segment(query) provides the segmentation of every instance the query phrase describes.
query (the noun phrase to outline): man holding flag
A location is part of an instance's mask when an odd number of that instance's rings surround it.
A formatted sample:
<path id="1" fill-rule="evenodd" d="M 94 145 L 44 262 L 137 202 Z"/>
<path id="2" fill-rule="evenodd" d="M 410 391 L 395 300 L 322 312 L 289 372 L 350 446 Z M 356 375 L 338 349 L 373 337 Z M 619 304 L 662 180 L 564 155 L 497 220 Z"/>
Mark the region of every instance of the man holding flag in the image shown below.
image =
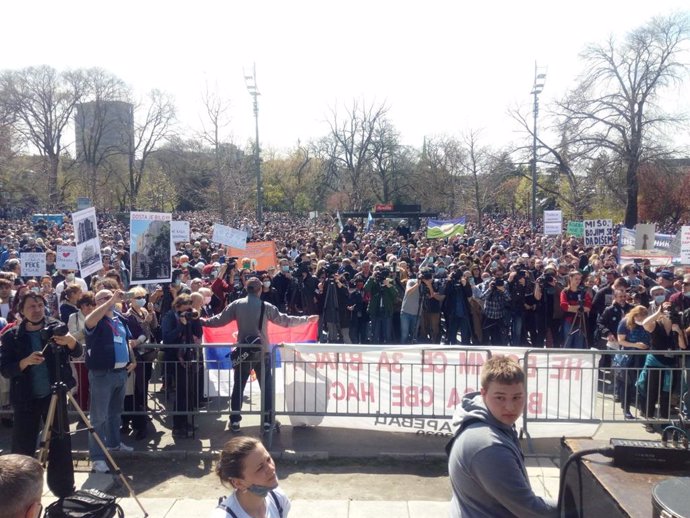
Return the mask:
<path id="1" fill-rule="evenodd" d="M 247 296 L 231 303 L 219 314 L 201 323 L 205 327 L 221 327 L 236 320 L 238 328 L 237 344 L 249 344 L 260 347 L 261 354 L 255 356 L 251 354 L 243 359 L 244 355 L 233 361 L 234 373 L 234 380 L 231 398 L 231 412 L 229 427 L 233 432 L 238 432 L 240 428 L 242 400 L 244 390 L 252 369 L 254 370 L 261 385 L 262 396 L 264 401 L 263 430 L 268 433 L 273 425 L 274 414 L 272 396 L 273 391 L 270 341 L 268 337 L 267 328 L 269 321 L 283 327 L 293 327 L 318 321 L 318 315 L 304 316 L 289 316 L 280 312 L 274 305 L 261 301 L 262 282 L 257 277 L 252 277 L 246 281 Z M 258 343 L 251 339 L 258 338 Z M 264 373 L 262 382 L 262 368 Z"/>

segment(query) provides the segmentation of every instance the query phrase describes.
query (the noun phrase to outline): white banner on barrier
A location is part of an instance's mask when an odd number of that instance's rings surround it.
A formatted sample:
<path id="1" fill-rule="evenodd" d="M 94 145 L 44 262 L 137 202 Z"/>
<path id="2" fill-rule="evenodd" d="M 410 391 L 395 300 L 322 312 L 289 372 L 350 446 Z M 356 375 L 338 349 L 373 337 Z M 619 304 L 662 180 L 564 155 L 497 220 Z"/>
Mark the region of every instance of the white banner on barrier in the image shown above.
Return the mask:
<path id="1" fill-rule="evenodd" d="M 290 413 L 348 413 L 348 417 L 310 416 L 289 416 L 292 425 L 318 425 L 386 431 L 403 431 L 425 435 L 452 434 L 451 422 L 447 417 L 452 416 L 465 394 L 479 390 L 481 366 L 488 356 L 485 350 L 421 349 L 416 347 L 366 348 L 351 346 L 322 346 L 308 345 L 286 345 L 283 351 L 285 387 L 285 412 Z M 530 365 L 526 366 L 527 378 L 527 416 L 532 419 L 547 418 L 582 420 L 593 419 L 595 384 L 593 364 L 594 355 L 572 355 L 564 352 L 529 356 Z M 529 425 L 530 436 L 540 436 L 539 429 L 547 430 L 548 436 L 569 435 L 592 435 L 597 425 L 574 425 L 570 423 L 550 423 L 545 428 L 542 424 Z M 506 354 L 522 361 L 526 349 L 514 348 L 493 348 L 493 354 Z M 405 413 L 424 416 L 406 418 Z"/>

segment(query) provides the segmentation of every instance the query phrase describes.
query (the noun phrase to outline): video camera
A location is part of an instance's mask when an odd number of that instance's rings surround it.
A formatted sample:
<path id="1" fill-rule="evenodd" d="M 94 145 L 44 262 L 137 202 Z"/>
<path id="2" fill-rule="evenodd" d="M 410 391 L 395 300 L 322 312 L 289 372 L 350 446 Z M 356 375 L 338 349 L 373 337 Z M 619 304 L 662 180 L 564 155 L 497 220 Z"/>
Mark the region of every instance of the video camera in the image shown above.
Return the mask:
<path id="1" fill-rule="evenodd" d="M 376 272 L 375 273 L 375 281 L 380 284 L 381 284 L 389 277 L 391 272 L 388 268 L 382 268 Z"/>
<path id="2" fill-rule="evenodd" d="M 62 322 L 57 321 L 53 321 L 46 324 L 40 332 L 41 341 L 48 342 L 55 336 L 61 337 L 62 336 L 66 336 L 68 333 L 68 326 Z"/>
<path id="3" fill-rule="evenodd" d="M 429 268 L 425 268 L 423 269 L 422 269 L 419 275 L 419 279 L 424 280 L 429 280 L 433 279 L 433 271 Z"/>
<path id="4" fill-rule="evenodd" d="M 336 263 L 327 263 L 324 267 L 324 271 L 329 278 L 334 276 L 338 271 L 340 266 Z"/>
<path id="5" fill-rule="evenodd" d="M 551 285 L 555 279 L 555 276 L 552 274 L 545 274 L 543 275 L 537 279 L 537 282 L 542 289 L 546 285 Z"/>

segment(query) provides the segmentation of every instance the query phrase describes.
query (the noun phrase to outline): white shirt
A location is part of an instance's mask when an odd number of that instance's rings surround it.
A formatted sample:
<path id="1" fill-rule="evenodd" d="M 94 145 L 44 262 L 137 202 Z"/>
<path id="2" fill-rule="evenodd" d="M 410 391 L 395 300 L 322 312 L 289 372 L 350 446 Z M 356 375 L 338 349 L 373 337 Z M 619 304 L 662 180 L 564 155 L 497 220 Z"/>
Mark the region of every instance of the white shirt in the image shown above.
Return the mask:
<path id="1" fill-rule="evenodd" d="M 75 277 L 73 281 L 69 282 L 66 280 L 59 282 L 55 288 L 55 292 L 59 302 L 62 291 L 68 286 L 72 284 L 78 284 L 81 288 L 82 292 L 88 291 L 88 287 L 85 281 L 79 277 Z"/>
<path id="2" fill-rule="evenodd" d="M 222 503 L 236 514 L 237 518 L 251 518 L 240 505 L 234 492 L 226 497 Z M 290 501 L 279 487 L 273 490 L 283 510 L 282 514 L 282 518 L 286 518 L 290 509 Z M 265 497 L 267 509 L 266 518 L 280 518 L 281 516 L 276 505 L 273 497 L 269 494 Z M 216 507 L 212 512 L 210 518 L 230 518 L 232 515 L 222 508 Z"/>

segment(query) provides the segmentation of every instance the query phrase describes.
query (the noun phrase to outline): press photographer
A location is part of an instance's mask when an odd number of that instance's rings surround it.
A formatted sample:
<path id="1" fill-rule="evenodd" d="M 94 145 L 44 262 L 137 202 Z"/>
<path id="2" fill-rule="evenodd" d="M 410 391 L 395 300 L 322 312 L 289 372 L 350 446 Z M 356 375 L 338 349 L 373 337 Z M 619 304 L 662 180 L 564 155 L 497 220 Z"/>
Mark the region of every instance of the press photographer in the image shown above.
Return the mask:
<path id="1" fill-rule="evenodd" d="M 370 298 L 368 306 L 368 313 L 370 317 L 372 325 L 373 343 L 378 344 L 391 343 L 392 332 L 391 328 L 396 292 L 389 268 L 380 268 L 368 279 L 364 287 L 365 292 L 369 294 Z"/>
<path id="2" fill-rule="evenodd" d="M 12 436 L 12 453 L 34 456 L 36 449 L 36 439 L 41 427 L 41 421 L 47 419 L 53 384 L 63 382 L 69 389 L 77 385 L 70 370 L 69 357 L 81 356 L 83 348 L 67 330 L 67 326 L 59 321 L 45 317 L 45 301 L 41 295 L 33 292 L 27 292 L 21 296 L 18 306 L 22 321 L 2 335 L 2 343 L 0 347 L 0 373 L 11 381 L 10 398 L 14 413 L 14 424 Z M 57 496 L 72 494 L 74 483 L 72 467 L 71 444 L 66 414 L 54 421 L 48 459 L 48 485 Z M 63 428 L 59 429 L 59 423 L 63 423 Z M 59 405 L 64 411 L 67 406 Z"/>
<path id="3" fill-rule="evenodd" d="M 464 345 L 469 345 L 471 340 L 472 335 L 470 305 L 470 300 L 472 296 L 472 288 L 467 277 L 471 275 L 469 271 L 465 274 L 458 270 L 452 273 L 450 279 L 446 284 L 444 291 L 445 296 L 444 305 L 444 313 L 448 328 L 447 343 L 453 345 L 458 343 L 457 336 L 459 330 L 461 337 L 460 343 Z"/>
<path id="4" fill-rule="evenodd" d="M 349 332 L 351 317 L 351 313 L 348 309 L 349 292 L 348 287 L 348 273 L 338 274 L 338 264 L 327 263 L 318 277 L 326 277 L 318 285 L 318 296 L 321 318 L 321 334 L 328 343 L 351 343 Z"/>
<path id="5" fill-rule="evenodd" d="M 506 290 L 505 282 L 501 277 L 490 282 L 488 288 L 480 295 L 485 303 L 483 313 L 483 331 L 484 339 L 493 345 L 505 345 L 506 339 L 505 318 L 510 299 L 509 294 Z"/>
<path id="6" fill-rule="evenodd" d="M 537 338 L 535 346 L 559 347 L 561 342 L 561 328 L 563 313 L 560 304 L 560 296 L 562 289 L 556 278 L 554 266 L 549 266 L 544 269 L 544 274 L 536 280 L 534 293 L 534 297 L 537 302 L 536 319 L 536 332 Z"/>
<path id="7" fill-rule="evenodd" d="M 296 267 L 292 275 L 292 283 L 290 287 L 289 302 L 290 315 L 312 315 L 318 313 L 316 294 L 318 287 L 318 279 L 311 274 L 311 266 L 310 261 L 302 256 L 296 258 Z"/>
<path id="8" fill-rule="evenodd" d="M 564 314 L 563 333 L 564 347 L 581 349 L 585 348 L 586 344 L 587 328 L 586 329 L 587 316 L 592 306 L 592 299 L 589 293 L 582 284 L 582 274 L 578 271 L 574 271 L 569 274 L 568 283 L 568 288 L 560 293 L 560 305 Z"/>

